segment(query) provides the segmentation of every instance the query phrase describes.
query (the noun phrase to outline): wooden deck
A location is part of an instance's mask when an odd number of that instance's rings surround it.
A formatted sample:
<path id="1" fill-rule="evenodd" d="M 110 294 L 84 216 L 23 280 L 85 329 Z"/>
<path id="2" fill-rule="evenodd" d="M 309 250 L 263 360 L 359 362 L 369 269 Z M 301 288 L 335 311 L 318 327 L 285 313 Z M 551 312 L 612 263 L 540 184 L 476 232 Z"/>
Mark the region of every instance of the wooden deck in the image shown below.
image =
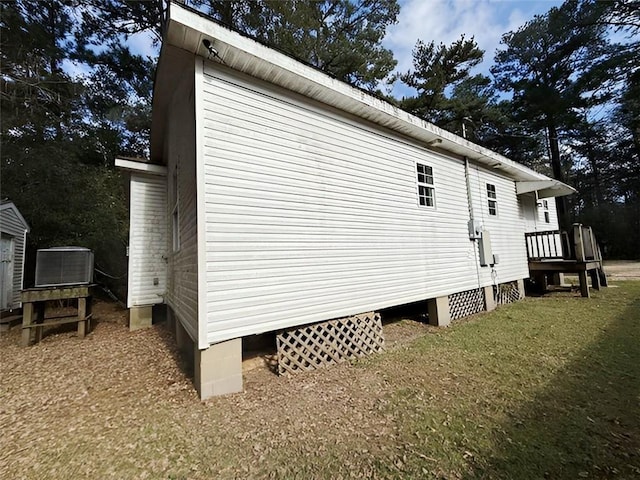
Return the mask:
<path id="1" fill-rule="evenodd" d="M 608 284 L 606 275 L 603 269 L 601 252 L 591 228 L 575 223 L 571 232 L 565 232 L 558 230 L 526 233 L 525 237 L 530 275 L 544 292 L 548 289 L 549 277 L 561 273 L 578 273 L 581 294 L 584 298 L 590 296 L 587 276 L 591 277 L 591 287 L 597 290 Z"/>

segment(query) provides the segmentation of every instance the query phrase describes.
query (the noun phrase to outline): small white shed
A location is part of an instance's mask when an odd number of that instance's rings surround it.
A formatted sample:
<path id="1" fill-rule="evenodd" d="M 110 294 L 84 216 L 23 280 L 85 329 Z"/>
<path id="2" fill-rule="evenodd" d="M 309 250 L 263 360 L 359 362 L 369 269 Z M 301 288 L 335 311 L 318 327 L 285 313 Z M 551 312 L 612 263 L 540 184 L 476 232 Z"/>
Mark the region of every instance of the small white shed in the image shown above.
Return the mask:
<path id="1" fill-rule="evenodd" d="M 0 204 L 0 311 L 12 310 L 21 307 L 21 300 L 20 293 L 23 287 L 23 280 L 26 242 L 26 236 L 29 231 L 29 226 L 14 203 L 5 199 Z"/>
<path id="2" fill-rule="evenodd" d="M 242 390 L 241 353 L 242 337 L 272 331 L 282 331 L 360 315 L 397 305 L 425 301 L 431 320 L 439 324 L 495 305 L 494 293 L 499 286 L 512 285 L 517 289 L 529 275 L 524 233 L 531 226 L 527 218 L 527 201 L 570 194 L 574 189 L 413 116 L 388 103 L 227 28 L 182 5 L 171 3 L 155 82 L 150 163 L 118 159 L 115 164 L 132 172 L 129 265 L 129 300 L 132 321 L 151 316 L 152 304 L 165 303 L 178 326 L 180 338 L 189 338 L 194 345 L 196 386 L 203 397 Z"/>

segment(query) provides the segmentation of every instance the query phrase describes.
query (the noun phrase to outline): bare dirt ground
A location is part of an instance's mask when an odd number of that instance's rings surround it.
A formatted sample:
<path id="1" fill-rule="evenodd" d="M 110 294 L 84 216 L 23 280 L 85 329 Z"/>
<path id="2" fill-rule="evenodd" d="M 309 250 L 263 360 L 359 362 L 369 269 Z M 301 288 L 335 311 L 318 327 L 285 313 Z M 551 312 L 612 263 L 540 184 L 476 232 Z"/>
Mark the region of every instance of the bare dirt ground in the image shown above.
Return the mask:
<path id="1" fill-rule="evenodd" d="M 395 428 L 380 399 L 385 387 L 385 379 L 372 373 L 355 372 L 350 363 L 292 378 L 278 377 L 267 368 L 258 368 L 255 361 L 246 362 L 245 393 L 200 402 L 170 333 L 163 324 L 137 332 L 129 332 L 126 323 L 126 312 L 113 303 L 98 302 L 93 306 L 98 327 L 84 339 L 77 338 L 73 327 L 46 333 L 41 343 L 21 349 L 19 325 L 0 337 L 0 478 L 239 478 L 268 476 L 260 466 L 265 457 L 282 456 L 283 465 L 292 457 L 325 454 L 338 442 L 368 445 L 370 439 L 393 437 Z M 431 330 L 426 325 L 410 320 L 385 326 L 388 350 L 396 349 Z M 217 454 L 210 459 L 192 458 L 193 452 L 212 450 Z M 150 445 L 157 449 L 157 455 L 149 455 Z M 372 442 L 370 448 L 385 448 L 386 440 L 378 447 Z M 275 472 L 278 479 L 288 474 Z"/>
<path id="2" fill-rule="evenodd" d="M 620 260 L 616 261 L 605 261 L 605 271 L 608 277 L 612 280 L 640 280 L 640 261 L 633 261 Z"/>
<path id="3" fill-rule="evenodd" d="M 255 360 L 246 363 L 244 393 L 200 402 L 169 330 L 162 324 L 136 332 L 128 332 L 125 310 L 112 303 L 97 302 L 93 309 L 98 327 L 83 340 L 76 337 L 73 327 L 46 333 L 42 343 L 21 349 L 19 326 L 0 336 L 0 479 L 116 479 L 321 478 L 469 478 L 459 466 L 475 455 L 469 450 L 477 447 L 480 433 L 493 430 L 484 426 L 495 414 L 501 419 L 513 409 L 510 405 L 528 388 L 529 380 L 517 385 L 518 391 L 500 392 L 497 378 L 484 383 L 473 375 L 479 361 L 465 359 L 479 329 L 470 329 L 467 343 L 453 344 L 450 333 L 466 329 L 437 329 L 409 319 L 385 325 L 388 354 L 292 377 L 279 377 Z M 454 405 L 485 405 L 478 415 L 478 430 L 473 430 L 454 415 Z M 539 338 L 539 326 L 524 335 L 519 327 L 495 332 L 517 332 L 505 342 L 505 358 L 511 358 L 516 338 Z M 640 263 L 617 262 L 607 267 L 613 280 L 618 275 L 637 277 Z M 411 350 L 417 338 L 426 337 L 442 346 L 431 357 Z M 598 309 L 598 302 L 580 302 L 570 307 L 587 310 Z M 459 427 L 460 446 L 443 433 Z M 496 324 L 510 321 L 513 310 L 504 310 Z M 423 408 L 435 405 L 427 421 L 420 417 Z M 431 456 L 441 448 L 451 449 L 434 460 Z M 417 470 L 406 470 L 413 460 L 421 462 Z M 491 367 L 494 353 L 481 360 Z M 571 300 L 559 295 L 554 306 Z M 429 431 L 414 430 L 413 420 Z M 537 351 L 532 359 L 548 358 Z M 531 312 L 522 314 L 521 322 L 532 316 Z M 457 322 L 474 324 L 473 318 Z M 557 320 L 553 328 L 568 323 Z"/>

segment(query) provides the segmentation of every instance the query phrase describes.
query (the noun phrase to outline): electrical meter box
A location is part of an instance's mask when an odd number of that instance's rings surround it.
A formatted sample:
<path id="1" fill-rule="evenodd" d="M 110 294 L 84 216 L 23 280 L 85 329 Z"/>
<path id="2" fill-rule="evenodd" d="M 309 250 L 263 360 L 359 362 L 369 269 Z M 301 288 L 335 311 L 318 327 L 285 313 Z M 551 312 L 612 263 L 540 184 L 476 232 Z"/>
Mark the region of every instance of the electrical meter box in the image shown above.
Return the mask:
<path id="1" fill-rule="evenodd" d="M 491 243 L 491 238 L 490 234 L 488 230 L 481 230 L 481 236 L 478 243 L 479 247 L 479 258 L 481 266 L 488 266 L 493 264 L 494 262 Z"/>

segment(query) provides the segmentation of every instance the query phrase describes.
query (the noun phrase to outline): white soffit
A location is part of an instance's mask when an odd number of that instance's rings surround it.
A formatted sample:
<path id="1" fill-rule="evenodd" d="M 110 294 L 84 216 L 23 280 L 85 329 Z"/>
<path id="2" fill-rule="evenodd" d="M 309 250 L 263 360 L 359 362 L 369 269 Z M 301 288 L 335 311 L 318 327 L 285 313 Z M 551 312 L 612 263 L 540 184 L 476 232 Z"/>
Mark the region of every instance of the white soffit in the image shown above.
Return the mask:
<path id="1" fill-rule="evenodd" d="M 556 197 L 568 195 L 575 193 L 577 191 L 569 186 L 559 181 L 551 179 L 546 180 L 530 181 L 520 181 L 516 182 L 516 192 L 518 195 L 532 192 L 537 192 L 540 198 Z"/>
<path id="2" fill-rule="evenodd" d="M 22 224 L 26 232 L 28 233 L 30 232 L 30 228 L 28 224 L 16 206 L 12 201 L 7 201 L 0 204 L 0 210 L 11 210 Z"/>
<path id="3" fill-rule="evenodd" d="M 152 175 L 166 176 L 167 170 L 165 166 L 133 160 L 116 158 L 115 161 L 115 166 L 121 169 L 138 173 L 146 173 Z"/>
<path id="4" fill-rule="evenodd" d="M 415 139 L 424 144 L 467 158 L 516 180 L 526 181 L 545 180 L 549 178 L 488 149 L 484 148 L 408 113 L 389 103 L 334 78 L 316 69 L 208 19 L 205 15 L 171 2 L 165 39 L 166 43 L 206 58 L 211 57 L 202 43 L 203 39 L 208 39 L 226 66 L 280 86 Z"/>

